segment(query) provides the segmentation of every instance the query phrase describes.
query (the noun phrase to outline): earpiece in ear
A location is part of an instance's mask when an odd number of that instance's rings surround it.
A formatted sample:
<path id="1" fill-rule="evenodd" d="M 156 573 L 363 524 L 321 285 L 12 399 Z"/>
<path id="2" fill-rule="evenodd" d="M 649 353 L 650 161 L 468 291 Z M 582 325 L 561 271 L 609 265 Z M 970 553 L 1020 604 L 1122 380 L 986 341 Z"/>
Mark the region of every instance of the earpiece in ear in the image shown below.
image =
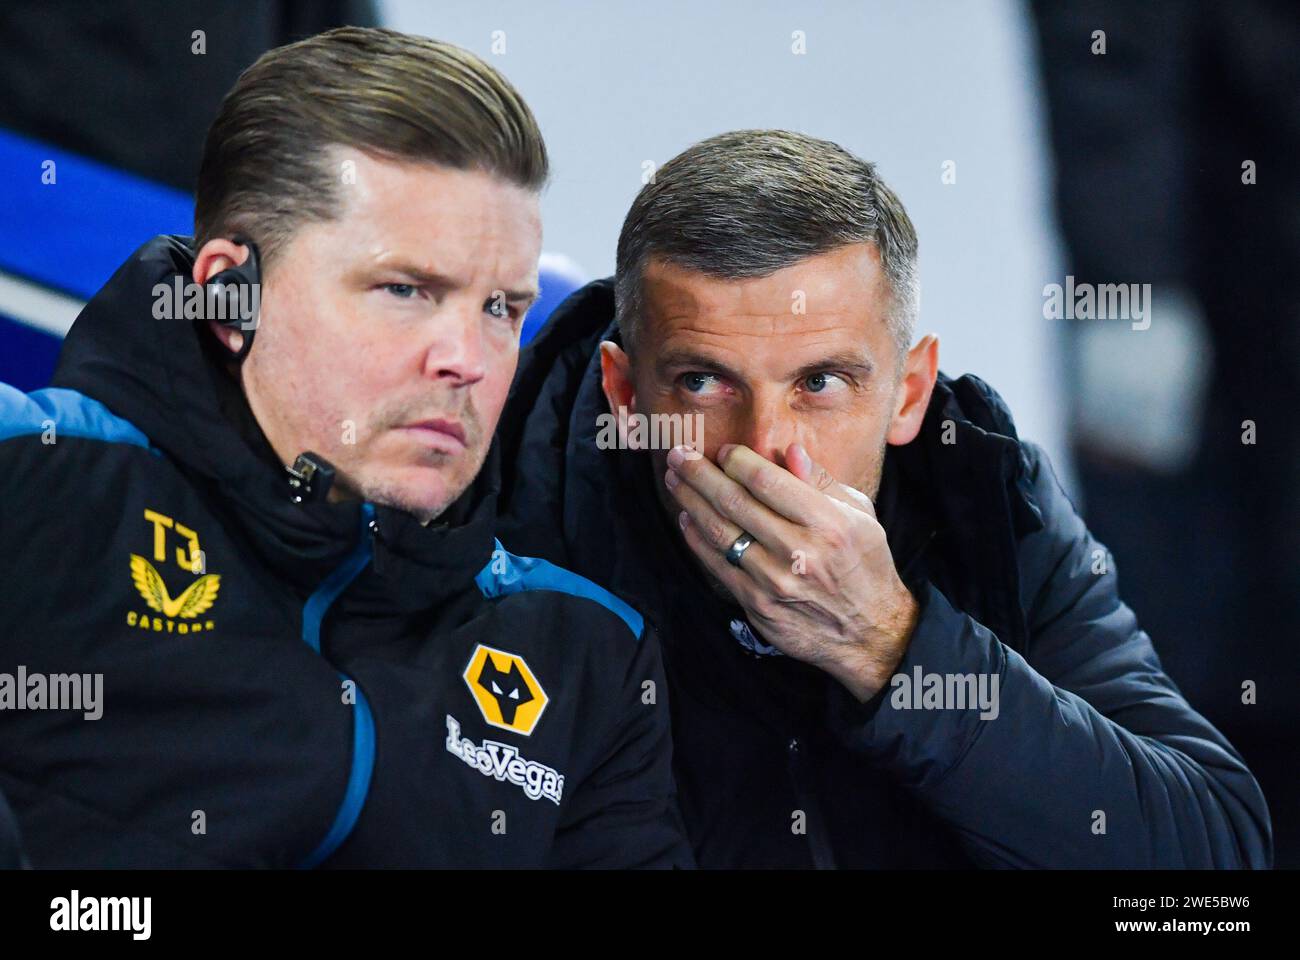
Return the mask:
<path id="1" fill-rule="evenodd" d="M 259 252 L 255 243 L 242 236 L 234 236 L 231 241 L 246 247 L 249 252 L 243 263 L 231 266 L 211 276 L 205 284 L 208 304 L 217 305 L 215 320 L 226 328 L 238 329 L 242 335 L 242 342 L 238 351 L 230 351 L 233 362 L 241 363 L 251 348 L 260 314 L 261 281 Z"/>

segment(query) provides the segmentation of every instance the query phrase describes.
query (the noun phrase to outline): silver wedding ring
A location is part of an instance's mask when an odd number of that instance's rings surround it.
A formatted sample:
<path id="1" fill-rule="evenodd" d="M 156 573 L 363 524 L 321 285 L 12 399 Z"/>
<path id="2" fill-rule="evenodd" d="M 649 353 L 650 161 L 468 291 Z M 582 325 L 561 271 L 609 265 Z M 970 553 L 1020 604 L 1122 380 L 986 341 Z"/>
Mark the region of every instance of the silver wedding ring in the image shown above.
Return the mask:
<path id="1" fill-rule="evenodd" d="M 746 533 L 742 532 L 740 536 L 732 543 L 725 553 L 725 558 L 727 562 L 736 567 L 740 567 L 742 557 L 746 550 L 752 545 L 754 541 L 753 537 Z"/>

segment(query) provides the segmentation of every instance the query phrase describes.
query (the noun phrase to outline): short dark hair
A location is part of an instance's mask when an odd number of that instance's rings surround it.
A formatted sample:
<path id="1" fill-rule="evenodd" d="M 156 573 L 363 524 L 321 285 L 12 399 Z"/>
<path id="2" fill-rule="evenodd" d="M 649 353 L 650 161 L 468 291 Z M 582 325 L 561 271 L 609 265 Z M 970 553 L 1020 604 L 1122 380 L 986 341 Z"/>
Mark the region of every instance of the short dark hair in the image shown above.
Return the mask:
<path id="1" fill-rule="evenodd" d="M 894 302 L 889 318 L 900 364 L 910 345 L 917 307 L 917 234 L 901 202 L 877 174 L 874 166 L 834 143 L 795 132 L 779 130 L 741 130 L 722 134 L 695 144 L 662 166 L 636 196 L 621 228 L 616 257 L 616 309 L 623 341 L 631 352 L 643 312 L 643 272 L 653 258 L 725 280 L 763 277 L 808 258 L 854 243 L 875 243 Z"/>
<path id="2" fill-rule="evenodd" d="M 331 220 L 338 215 L 340 172 L 332 167 L 327 151 L 334 146 L 351 146 L 382 159 L 432 162 L 456 169 L 478 169 L 539 192 L 548 178 L 548 157 L 537 122 L 523 99 L 504 77 L 476 55 L 446 42 L 379 28 L 342 27 L 267 52 L 243 73 L 223 102 L 207 137 L 196 189 L 195 246 L 217 237 L 242 234 L 258 243 L 265 266 L 304 222 Z"/>

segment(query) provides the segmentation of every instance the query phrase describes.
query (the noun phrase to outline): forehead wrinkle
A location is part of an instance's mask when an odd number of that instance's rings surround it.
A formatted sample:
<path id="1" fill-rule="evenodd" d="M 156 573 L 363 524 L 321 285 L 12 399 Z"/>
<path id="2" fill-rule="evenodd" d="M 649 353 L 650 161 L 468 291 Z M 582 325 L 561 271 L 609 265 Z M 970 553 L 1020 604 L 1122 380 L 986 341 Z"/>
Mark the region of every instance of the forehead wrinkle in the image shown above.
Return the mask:
<path id="1" fill-rule="evenodd" d="M 767 337 L 772 336 L 787 337 L 805 335 L 831 334 L 848 330 L 854 332 L 851 328 L 856 327 L 856 318 L 846 318 L 838 322 L 833 322 L 828 326 L 808 327 L 806 323 L 808 319 L 807 315 L 789 318 L 791 325 L 779 330 L 785 320 L 782 314 L 768 315 L 729 315 L 727 319 L 758 321 L 768 321 L 767 329 L 757 329 L 745 328 L 734 330 L 720 330 L 689 325 L 675 326 L 669 334 L 669 338 L 682 333 L 693 333 L 708 337 L 732 338 L 737 336 L 750 337 Z M 672 322 L 673 318 L 664 318 L 664 322 Z"/>

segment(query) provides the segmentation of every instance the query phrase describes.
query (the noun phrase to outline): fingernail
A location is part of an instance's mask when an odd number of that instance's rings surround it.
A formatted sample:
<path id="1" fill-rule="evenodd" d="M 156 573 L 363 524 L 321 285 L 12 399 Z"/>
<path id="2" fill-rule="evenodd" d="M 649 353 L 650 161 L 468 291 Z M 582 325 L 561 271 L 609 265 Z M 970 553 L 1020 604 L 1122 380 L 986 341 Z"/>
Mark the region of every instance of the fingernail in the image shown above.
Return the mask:
<path id="1" fill-rule="evenodd" d="M 724 444 L 718 449 L 717 459 L 720 464 L 725 460 L 727 455 L 736 445 L 732 444 Z"/>
<path id="2" fill-rule="evenodd" d="M 670 467 L 675 468 L 681 465 L 685 458 L 684 454 L 681 447 L 674 447 L 669 452 L 667 458 L 667 462 Z"/>
<path id="3" fill-rule="evenodd" d="M 680 480 L 679 476 L 674 469 L 670 469 L 666 472 L 664 482 L 669 489 L 673 489 L 679 484 Z"/>
<path id="4" fill-rule="evenodd" d="M 679 525 L 684 531 L 688 525 L 689 527 L 690 519 L 688 514 L 686 511 L 682 511 L 679 515 Z"/>

